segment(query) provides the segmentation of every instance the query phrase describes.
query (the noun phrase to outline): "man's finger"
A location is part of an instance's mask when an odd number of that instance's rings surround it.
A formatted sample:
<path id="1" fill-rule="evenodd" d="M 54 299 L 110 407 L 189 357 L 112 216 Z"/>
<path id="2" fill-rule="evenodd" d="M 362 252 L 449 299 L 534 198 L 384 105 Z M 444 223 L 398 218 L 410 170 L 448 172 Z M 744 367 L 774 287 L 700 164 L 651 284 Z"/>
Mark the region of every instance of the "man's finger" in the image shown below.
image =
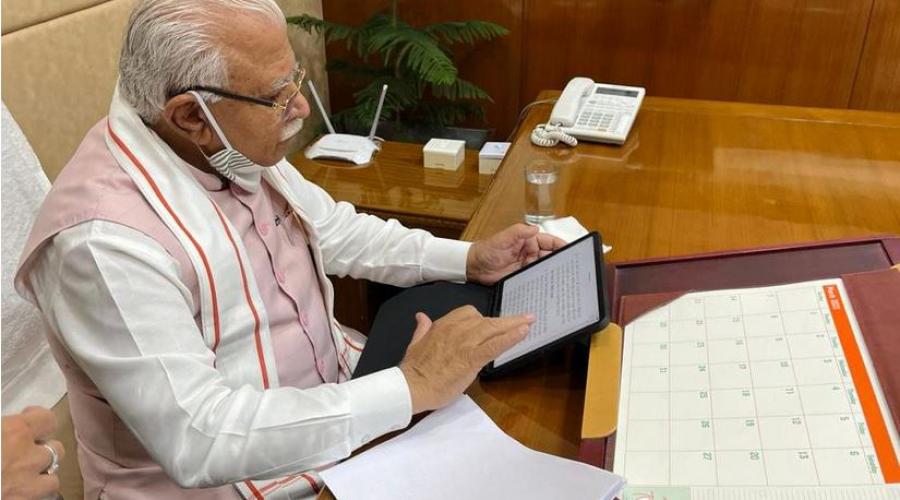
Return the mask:
<path id="1" fill-rule="evenodd" d="M 28 407 L 21 414 L 24 421 L 31 431 L 35 440 L 44 440 L 56 431 L 57 427 L 57 423 L 56 418 L 51 411 L 40 407 Z"/>
<path id="2" fill-rule="evenodd" d="M 58 441 L 53 440 L 45 443 L 37 443 L 27 449 L 27 454 L 22 456 L 22 464 L 34 473 L 39 474 L 47 470 L 52 464 L 52 456 L 44 444 L 53 448 L 57 455 L 58 459 L 57 463 L 61 462 L 64 453 L 62 444 Z"/>
<path id="3" fill-rule="evenodd" d="M 57 454 L 58 460 L 61 462 L 64 457 L 66 453 L 63 445 L 60 441 L 56 440 L 50 440 L 43 443 L 52 447 Z M 48 454 L 49 456 L 49 451 Z"/>
<path id="4" fill-rule="evenodd" d="M 432 325 L 432 321 L 425 313 L 418 312 L 415 316 L 417 324 L 416 329 L 414 330 L 410 345 L 415 344 L 421 340 L 430 329 Z"/>
<path id="5" fill-rule="evenodd" d="M 29 486 L 31 491 L 30 498 L 45 498 L 57 493 L 59 490 L 60 485 L 58 476 L 55 474 L 42 474 L 30 480 Z"/>
<path id="6" fill-rule="evenodd" d="M 541 250 L 555 250 L 564 247 L 566 244 L 566 242 L 560 238 L 546 233 L 539 233 L 536 238 L 538 243 Z"/>
<path id="7" fill-rule="evenodd" d="M 518 223 L 510 227 L 517 238 L 522 239 L 531 238 L 538 234 L 539 230 L 537 226 L 527 225 L 522 223 Z"/>
<path id="8" fill-rule="evenodd" d="M 498 318 L 489 318 L 485 319 L 494 327 L 486 330 L 486 333 L 481 340 L 479 344 L 483 344 L 495 337 L 501 336 L 510 331 L 517 330 L 524 327 L 527 333 L 528 328 L 535 320 L 534 314 L 526 314 L 524 315 L 510 316 L 506 316 Z"/>
<path id="9" fill-rule="evenodd" d="M 518 223 L 500 231 L 490 238 L 493 247 L 497 249 L 507 249 L 519 247 L 522 240 L 526 240 L 533 237 L 538 230 L 536 227 Z"/>
<path id="10" fill-rule="evenodd" d="M 532 261 L 538 257 L 540 249 L 538 238 L 532 237 L 524 240 L 524 252 L 527 260 L 532 260 Z"/>
<path id="11" fill-rule="evenodd" d="M 481 356 L 480 364 L 485 365 L 506 351 L 526 338 L 528 331 L 528 326 L 521 326 L 514 329 L 505 331 L 501 334 L 493 337 L 480 346 L 479 353 Z"/>

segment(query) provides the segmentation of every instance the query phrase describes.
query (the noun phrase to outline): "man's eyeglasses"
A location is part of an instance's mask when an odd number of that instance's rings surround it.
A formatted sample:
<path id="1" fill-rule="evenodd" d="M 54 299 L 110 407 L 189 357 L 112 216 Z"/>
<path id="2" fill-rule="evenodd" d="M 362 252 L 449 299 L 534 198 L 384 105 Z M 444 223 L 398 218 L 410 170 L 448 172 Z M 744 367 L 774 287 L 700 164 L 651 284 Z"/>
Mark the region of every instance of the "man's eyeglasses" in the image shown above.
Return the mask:
<path id="1" fill-rule="evenodd" d="M 182 90 L 173 95 L 177 95 L 191 91 L 206 91 L 222 97 L 251 103 L 268 107 L 277 113 L 283 119 L 286 115 L 295 98 L 299 95 L 303 81 L 306 75 L 306 69 L 301 67 L 295 70 L 292 80 L 295 82 L 296 89 L 280 103 L 274 100 L 238 94 L 219 88 L 200 85 L 190 87 Z"/>

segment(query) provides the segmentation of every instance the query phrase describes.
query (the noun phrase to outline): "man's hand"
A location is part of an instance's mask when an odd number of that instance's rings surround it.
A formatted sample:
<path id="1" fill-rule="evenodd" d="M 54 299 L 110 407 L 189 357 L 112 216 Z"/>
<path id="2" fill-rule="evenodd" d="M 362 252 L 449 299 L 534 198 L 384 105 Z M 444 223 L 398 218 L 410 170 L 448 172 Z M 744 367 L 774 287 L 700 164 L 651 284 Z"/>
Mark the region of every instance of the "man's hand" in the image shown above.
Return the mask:
<path id="1" fill-rule="evenodd" d="M 455 399 L 473 382 L 479 370 L 499 355 L 525 338 L 530 324 L 534 322 L 534 317 L 529 315 L 494 318 L 484 318 L 472 305 L 456 309 L 434 322 L 421 312 L 416 315 L 417 325 L 412 341 L 400 366 L 410 388 L 413 414 L 442 407 Z"/>
<path id="2" fill-rule="evenodd" d="M 54 448 L 60 460 L 64 454 L 63 445 L 58 441 L 48 439 L 56 430 L 57 423 L 55 416 L 48 410 L 36 407 L 30 407 L 20 414 L 2 418 L 2 498 L 6 500 L 40 499 L 57 493 L 59 488 L 59 478 L 54 474 L 43 474 L 51 464 L 51 454 L 40 442 Z"/>
<path id="3" fill-rule="evenodd" d="M 491 285 L 508 274 L 523 267 L 555 250 L 565 246 L 565 241 L 545 233 L 539 233 L 538 227 L 521 224 L 516 224 L 497 233 L 485 240 L 475 242 L 469 250 L 467 257 L 466 272 L 467 280 L 487 285 Z"/>

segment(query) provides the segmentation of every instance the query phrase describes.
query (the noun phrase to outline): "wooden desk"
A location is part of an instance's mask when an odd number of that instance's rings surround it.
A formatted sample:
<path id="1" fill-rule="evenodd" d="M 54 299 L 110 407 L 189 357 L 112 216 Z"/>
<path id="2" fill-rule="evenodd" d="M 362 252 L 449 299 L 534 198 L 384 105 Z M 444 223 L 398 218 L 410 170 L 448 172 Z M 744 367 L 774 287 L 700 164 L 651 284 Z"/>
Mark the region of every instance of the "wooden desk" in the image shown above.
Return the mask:
<path id="1" fill-rule="evenodd" d="M 529 134 L 536 124 L 547 120 L 551 105 L 536 106 L 525 119 L 507 157 L 462 238 L 470 240 L 487 236 L 523 218 L 524 196 L 523 166 L 530 160 L 552 158 L 563 165 L 559 182 L 562 198 L 560 215 L 575 215 L 588 229 L 599 230 L 613 250 L 606 258 L 617 261 L 758 246 L 900 232 L 900 114 L 895 114 L 725 103 L 647 97 L 626 145 L 619 147 L 582 143 L 576 148 L 543 149 L 530 145 Z M 574 459 L 578 451 L 584 394 L 586 352 L 573 348 L 557 353 L 515 375 L 498 381 L 474 383 L 468 392 L 505 431 L 530 448 Z M 559 92 L 542 92 L 540 99 L 555 97 Z"/>
<path id="2" fill-rule="evenodd" d="M 552 158 L 564 165 L 559 182 L 563 197 L 561 215 L 575 215 L 587 228 L 599 230 L 614 249 L 606 258 L 616 261 L 768 245 L 900 232 L 900 114 L 725 103 L 647 97 L 627 143 L 621 147 L 583 143 L 576 148 L 541 149 L 530 145 L 529 134 L 536 124 L 547 120 L 551 105 L 536 106 L 524 119 L 512 148 L 462 236 L 469 241 L 486 236 L 524 218 L 524 165 L 530 160 Z M 553 354 L 504 379 L 487 382 L 476 381 L 467 391 L 504 431 L 531 448 L 569 458 L 578 456 L 587 351 L 574 347 Z M 540 99 L 555 97 L 560 92 L 541 92 Z M 319 498 L 333 498 L 327 492 Z"/>

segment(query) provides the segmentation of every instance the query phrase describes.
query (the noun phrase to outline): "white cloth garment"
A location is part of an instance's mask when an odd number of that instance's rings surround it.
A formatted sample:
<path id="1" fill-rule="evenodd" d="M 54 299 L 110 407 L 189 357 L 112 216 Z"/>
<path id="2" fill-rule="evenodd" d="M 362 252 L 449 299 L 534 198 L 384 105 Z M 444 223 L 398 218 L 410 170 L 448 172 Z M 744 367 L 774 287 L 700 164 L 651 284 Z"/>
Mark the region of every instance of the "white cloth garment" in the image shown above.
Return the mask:
<path id="1" fill-rule="evenodd" d="M 29 232 L 34 216 L 50 185 L 30 145 L 4 103 L 2 109 L 2 413 L 6 415 L 20 412 L 26 407 L 35 405 L 49 408 L 56 404 L 65 393 L 65 381 L 49 350 L 44 334 L 44 328 L 39 312 L 15 293 L 12 282 L 17 260 Z"/>
<path id="2" fill-rule="evenodd" d="M 335 462 L 375 437 L 408 424 L 412 413 L 406 380 L 397 368 L 338 384 L 326 384 L 307 390 L 278 386 L 277 380 L 260 381 L 256 350 L 249 357 L 244 350 L 253 349 L 252 334 L 232 326 L 246 323 L 246 310 L 223 309 L 221 344 L 214 354 L 207 313 L 201 306 L 202 332 L 193 318 L 191 294 L 181 282 L 178 263 L 159 243 L 140 232 L 112 222 L 93 220 L 60 232 L 39 253 L 26 280 L 51 327 L 122 420 L 169 475 L 183 486 L 198 487 L 236 482 L 244 478 L 275 478 Z M 396 223 L 356 213 L 351 205 L 335 202 L 326 192 L 299 176 L 290 164 L 282 162 L 263 176 L 291 203 L 309 235 L 319 276 L 327 274 L 351 275 L 402 286 L 435 279 L 464 280 L 468 243 L 437 239 L 425 232 L 406 229 Z M 247 259 L 239 239 L 229 246 L 228 236 L 214 237 L 226 223 L 216 228 L 204 227 L 203 221 L 218 221 L 201 189 L 192 190 L 193 178 L 158 171 L 152 176 L 161 191 L 180 194 L 167 199 L 209 254 L 209 261 L 225 268 L 211 271 L 219 284 L 240 275 L 234 255 Z M 256 295 L 251 273 L 245 286 L 219 286 L 220 300 L 227 302 L 226 293 Z M 178 170 L 177 156 L 148 131 L 146 148 L 162 148 Z M 333 290 L 323 282 L 329 318 L 333 318 Z M 265 331 L 265 312 L 260 303 L 257 307 Z M 126 132 L 116 129 L 117 136 L 138 132 L 136 127 Z M 109 122 L 115 127 L 115 100 Z M 134 152 L 137 158 L 156 152 Z M 233 459 L 238 448 L 240 460 Z"/>

